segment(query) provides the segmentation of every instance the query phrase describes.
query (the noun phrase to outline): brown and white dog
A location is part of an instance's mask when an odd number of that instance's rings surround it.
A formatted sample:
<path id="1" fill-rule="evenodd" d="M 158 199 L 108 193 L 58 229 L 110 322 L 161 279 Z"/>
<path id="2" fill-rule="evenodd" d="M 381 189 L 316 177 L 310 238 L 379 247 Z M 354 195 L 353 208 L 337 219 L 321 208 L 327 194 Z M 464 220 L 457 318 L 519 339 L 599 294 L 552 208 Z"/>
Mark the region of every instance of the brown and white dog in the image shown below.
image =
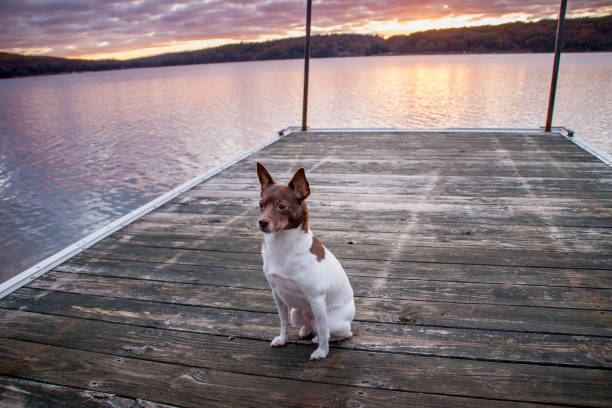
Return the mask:
<path id="1" fill-rule="evenodd" d="M 303 168 L 299 169 L 287 185 L 280 185 L 276 183 L 262 164 L 257 162 L 257 172 L 261 186 L 260 216 L 258 220 L 258 228 L 265 234 L 262 252 L 265 276 L 271 288 L 280 318 L 280 335 L 273 339 L 271 347 L 283 346 L 287 343 L 289 322 L 294 326 L 302 325 L 299 334 L 300 338 L 312 335 L 317 335 L 311 341 L 319 346 L 310 356 L 310 360 L 326 358 L 329 351 L 329 342 L 352 337 L 351 326 L 355 311 L 352 288 L 342 267 L 333 254 L 322 245 L 318 239 L 313 236 L 308 224 L 308 212 L 305 200 L 310 194 L 309 184 Z"/>

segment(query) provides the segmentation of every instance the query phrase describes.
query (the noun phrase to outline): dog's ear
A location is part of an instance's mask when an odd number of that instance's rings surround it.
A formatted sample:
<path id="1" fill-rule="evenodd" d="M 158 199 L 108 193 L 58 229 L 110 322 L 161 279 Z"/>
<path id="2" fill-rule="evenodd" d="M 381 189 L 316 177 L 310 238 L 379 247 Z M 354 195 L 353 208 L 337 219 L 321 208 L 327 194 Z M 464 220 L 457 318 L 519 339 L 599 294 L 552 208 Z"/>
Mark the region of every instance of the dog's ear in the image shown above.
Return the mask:
<path id="1" fill-rule="evenodd" d="M 306 178 L 304 169 L 300 168 L 295 174 L 291 180 L 288 185 L 295 193 L 299 201 L 305 200 L 310 194 L 309 183 Z"/>
<path id="2" fill-rule="evenodd" d="M 258 176 L 261 186 L 261 194 L 267 188 L 272 185 L 276 183 L 275 182 L 266 169 L 260 162 L 257 162 L 257 172 Z"/>

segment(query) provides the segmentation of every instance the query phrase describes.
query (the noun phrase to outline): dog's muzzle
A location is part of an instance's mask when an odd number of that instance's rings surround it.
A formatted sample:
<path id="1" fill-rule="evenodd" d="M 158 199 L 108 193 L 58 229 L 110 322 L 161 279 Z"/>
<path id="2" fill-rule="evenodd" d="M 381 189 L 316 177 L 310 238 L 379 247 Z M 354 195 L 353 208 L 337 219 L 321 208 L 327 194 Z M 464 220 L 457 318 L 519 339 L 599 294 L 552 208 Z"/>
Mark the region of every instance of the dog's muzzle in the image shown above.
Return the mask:
<path id="1" fill-rule="evenodd" d="M 266 219 L 259 219 L 258 222 L 258 226 L 261 232 L 269 232 L 268 229 L 268 228 L 270 224 Z"/>

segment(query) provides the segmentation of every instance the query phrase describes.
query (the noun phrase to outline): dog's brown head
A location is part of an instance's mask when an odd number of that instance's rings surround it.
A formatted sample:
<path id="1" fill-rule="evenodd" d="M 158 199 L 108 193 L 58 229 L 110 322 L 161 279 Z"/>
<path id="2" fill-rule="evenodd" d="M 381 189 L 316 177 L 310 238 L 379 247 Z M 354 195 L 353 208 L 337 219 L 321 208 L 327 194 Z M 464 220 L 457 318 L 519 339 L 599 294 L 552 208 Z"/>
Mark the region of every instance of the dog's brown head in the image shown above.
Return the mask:
<path id="1" fill-rule="evenodd" d="M 304 231 L 308 231 L 308 215 L 307 206 L 305 200 L 310 194 L 309 184 L 306 178 L 304 169 L 300 168 L 295 174 L 288 185 L 280 185 L 276 183 L 262 164 L 257 162 L 257 172 L 261 186 L 260 203 L 259 202 L 261 212 L 258 222 L 258 226 L 261 231 L 265 233 L 272 233 L 282 230 L 293 229 L 301 227 Z"/>

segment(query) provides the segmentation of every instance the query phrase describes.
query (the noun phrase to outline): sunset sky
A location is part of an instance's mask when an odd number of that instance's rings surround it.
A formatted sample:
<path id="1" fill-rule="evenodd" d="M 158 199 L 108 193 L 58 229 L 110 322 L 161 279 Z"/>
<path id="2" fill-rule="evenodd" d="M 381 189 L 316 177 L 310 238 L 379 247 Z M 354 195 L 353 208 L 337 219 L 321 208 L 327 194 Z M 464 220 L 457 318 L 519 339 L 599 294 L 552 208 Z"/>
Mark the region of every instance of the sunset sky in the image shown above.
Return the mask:
<path id="1" fill-rule="evenodd" d="M 180 1 L 158 0 L 0 0 L 0 51 L 32 55 L 48 55 L 77 58 L 107 58 L 124 59 L 168 52 L 200 49 L 235 42 L 259 41 L 304 35 L 306 0 L 186 0 Z M 512 21 L 533 21 L 545 18 L 558 18 L 559 0 L 446 0 L 442 1 L 402 0 L 313 0 L 313 34 L 332 33 L 360 33 L 387 36 L 431 29 L 473 25 L 496 24 Z M 612 0 L 573 0 L 568 2 L 567 17 L 612 15 Z"/>

